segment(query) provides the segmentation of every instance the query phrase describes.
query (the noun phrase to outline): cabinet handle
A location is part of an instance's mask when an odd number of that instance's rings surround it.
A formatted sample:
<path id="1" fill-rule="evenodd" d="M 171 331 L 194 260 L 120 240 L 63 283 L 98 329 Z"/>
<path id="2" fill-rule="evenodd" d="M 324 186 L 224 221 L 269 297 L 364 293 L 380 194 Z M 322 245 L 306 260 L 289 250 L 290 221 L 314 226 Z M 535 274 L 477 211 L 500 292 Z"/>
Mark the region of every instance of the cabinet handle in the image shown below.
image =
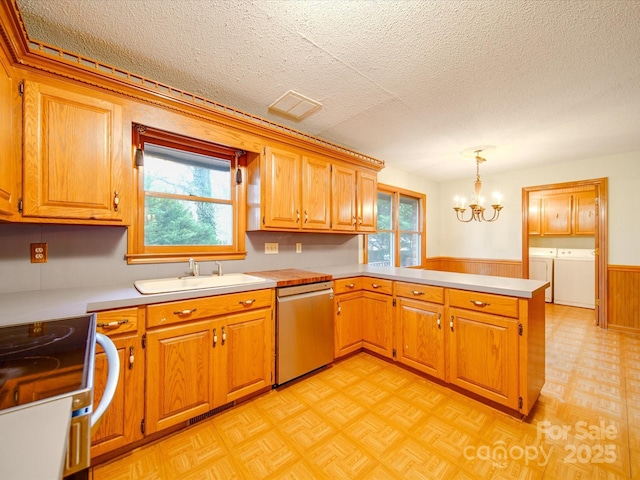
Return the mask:
<path id="1" fill-rule="evenodd" d="M 215 347 L 217 343 L 218 338 L 217 335 L 217 330 L 215 327 L 213 330 L 213 347 Z"/>
<path id="2" fill-rule="evenodd" d="M 382 285 L 380 284 L 372 283 L 371 286 L 375 289 L 382 288 Z"/>
<path id="3" fill-rule="evenodd" d="M 451 332 L 454 332 L 454 317 L 452 314 L 449 325 L 450 327 Z"/>
<path id="4" fill-rule="evenodd" d="M 353 283 L 349 283 L 351 284 L 347 284 L 344 286 L 351 289 L 355 288 L 355 284 Z"/>
<path id="5" fill-rule="evenodd" d="M 253 299 L 251 299 L 249 300 L 241 301 L 237 302 L 241 305 L 245 306 L 249 306 L 253 304 L 257 300 Z"/>
<path id="6" fill-rule="evenodd" d="M 486 302 L 478 301 L 474 300 L 470 300 L 471 303 L 475 306 L 481 308 L 483 308 L 487 306 L 490 306 L 490 303 Z"/>
<path id="7" fill-rule="evenodd" d="M 128 323 L 130 321 L 127 319 L 121 319 L 123 320 L 109 322 L 107 323 L 99 323 L 98 322 L 97 327 L 104 328 L 110 328 L 118 326 L 124 324 Z"/>
<path id="8" fill-rule="evenodd" d="M 135 360 L 134 355 L 134 347 L 129 347 L 129 369 L 133 369 L 134 361 Z"/>
<path id="9" fill-rule="evenodd" d="M 223 346 L 226 340 L 226 332 L 225 327 L 222 327 L 222 344 Z"/>
<path id="10" fill-rule="evenodd" d="M 114 193 L 114 198 L 113 203 L 114 207 L 114 211 L 118 212 L 119 201 L 120 203 L 119 197 L 119 193 L 120 192 L 116 191 Z"/>
<path id="11" fill-rule="evenodd" d="M 358 219 L 359 225 L 362 225 L 363 221 L 362 222 L 362 217 L 359 217 Z"/>
<path id="12" fill-rule="evenodd" d="M 299 222 L 301 217 L 300 218 L 300 214 L 299 210 L 296 210 L 296 223 L 298 223 Z"/>
<path id="13" fill-rule="evenodd" d="M 441 329 L 441 313 L 438 313 L 437 319 L 436 321 L 438 329 Z"/>
<path id="14" fill-rule="evenodd" d="M 340 315 L 341 313 L 341 306 L 339 302 L 337 304 L 337 315 Z"/>
<path id="15" fill-rule="evenodd" d="M 425 292 L 414 290 L 412 290 L 411 293 L 416 296 L 420 296 L 425 294 Z"/>
<path id="16" fill-rule="evenodd" d="M 173 312 L 175 316 L 176 315 L 181 316 L 188 315 L 195 312 L 197 309 L 198 308 L 195 308 L 191 309 L 187 309 L 180 311 L 175 311 Z"/>
<path id="17" fill-rule="evenodd" d="M 353 226 L 356 226 L 357 223 L 356 218 L 354 215 L 352 218 Z"/>
<path id="18" fill-rule="evenodd" d="M 305 220 L 304 218 L 304 223 L 307 223 L 308 221 L 308 214 L 306 210 L 304 212 Z"/>

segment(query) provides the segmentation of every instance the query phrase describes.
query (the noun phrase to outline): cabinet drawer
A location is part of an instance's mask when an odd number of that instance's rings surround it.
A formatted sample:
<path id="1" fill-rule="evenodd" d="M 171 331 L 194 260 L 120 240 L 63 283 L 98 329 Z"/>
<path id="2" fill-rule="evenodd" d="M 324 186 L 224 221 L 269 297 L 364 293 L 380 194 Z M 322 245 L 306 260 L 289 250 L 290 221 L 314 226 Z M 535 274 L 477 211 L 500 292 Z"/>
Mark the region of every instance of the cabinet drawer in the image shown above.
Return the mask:
<path id="1" fill-rule="evenodd" d="M 380 279 L 367 277 L 362 277 L 362 288 L 365 290 L 389 295 L 393 295 L 393 281 L 389 280 Z"/>
<path id="2" fill-rule="evenodd" d="M 139 310 L 136 306 L 131 308 L 114 310 L 110 311 L 97 312 L 97 325 L 96 332 L 111 336 L 131 332 L 136 332 L 138 328 L 138 318 Z"/>
<path id="3" fill-rule="evenodd" d="M 413 283 L 400 282 L 396 282 L 396 296 L 410 298 L 423 301 L 442 304 L 444 303 L 444 290 L 442 287 L 438 287 Z"/>
<path id="4" fill-rule="evenodd" d="M 469 310 L 511 317 L 518 318 L 518 299 L 514 297 L 451 289 L 449 292 L 449 305 Z"/>
<path id="5" fill-rule="evenodd" d="M 273 289 L 265 289 L 225 295 L 151 305 L 147 307 L 147 324 L 148 328 L 213 317 L 221 315 L 272 306 Z"/>
<path id="6" fill-rule="evenodd" d="M 350 278 L 334 280 L 334 292 L 337 294 L 345 293 L 362 290 L 363 279 L 360 277 L 353 277 L 355 278 Z"/>

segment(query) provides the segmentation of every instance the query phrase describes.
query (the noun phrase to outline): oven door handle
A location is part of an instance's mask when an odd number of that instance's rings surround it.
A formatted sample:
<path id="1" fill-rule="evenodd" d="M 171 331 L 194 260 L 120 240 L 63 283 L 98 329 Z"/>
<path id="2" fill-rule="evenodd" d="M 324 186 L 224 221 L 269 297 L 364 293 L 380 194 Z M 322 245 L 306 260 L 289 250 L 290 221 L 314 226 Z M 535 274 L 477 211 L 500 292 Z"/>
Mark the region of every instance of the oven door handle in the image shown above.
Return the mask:
<path id="1" fill-rule="evenodd" d="M 97 407 L 91 417 L 91 427 L 95 426 L 110 404 L 113 399 L 118 382 L 120 370 L 120 364 L 118 352 L 113 342 L 105 334 L 96 333 L 96 341 L 103 349 L 106 355 L 108 366 L 107 380 L 103 395 Z"/>

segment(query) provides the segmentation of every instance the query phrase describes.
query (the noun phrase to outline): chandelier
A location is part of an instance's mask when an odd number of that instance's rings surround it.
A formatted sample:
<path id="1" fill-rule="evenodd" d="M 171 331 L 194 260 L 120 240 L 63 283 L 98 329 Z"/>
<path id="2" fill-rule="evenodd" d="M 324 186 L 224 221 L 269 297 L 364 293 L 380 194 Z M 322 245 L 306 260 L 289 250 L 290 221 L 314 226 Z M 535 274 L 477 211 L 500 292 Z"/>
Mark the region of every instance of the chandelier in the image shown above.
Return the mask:
<path id="1" fill-rule="evenodd" d="M 470 209 L 470 216 L 465 219 L 464 214 L 467 209 L 465 206 L 466 200 L 464 197 L 455 196 L 455 202 L 454 211 L 455 209 L 457 219 L 461 222 L 469 222 L 473 220 L 480 222 L 492 222 L 498 219 L 501 211 L 503 207 L 500 203 L 501 199 L 501 195 L 497 192 L 493 194 L 493 199 L 494 203 L 490 204 L 493 210 L 493 215 L 489 218 L 485 217 L 484 197 L 481 194 L 482 184 L 479 171 L 480 164 L 487 160 L 480 156 L 482 149 L 474 150 L 476 162 L 476 180 L 474 184 L 474 195 L 468 208 Z"/>

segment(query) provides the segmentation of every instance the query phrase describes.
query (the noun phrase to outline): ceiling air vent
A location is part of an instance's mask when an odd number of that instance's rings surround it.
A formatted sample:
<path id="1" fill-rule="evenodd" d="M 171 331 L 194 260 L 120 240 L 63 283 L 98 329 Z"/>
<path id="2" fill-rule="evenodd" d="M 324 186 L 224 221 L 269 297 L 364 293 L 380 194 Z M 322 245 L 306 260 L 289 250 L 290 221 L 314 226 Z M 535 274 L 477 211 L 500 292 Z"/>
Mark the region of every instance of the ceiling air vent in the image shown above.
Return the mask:
<path id="1" fill-rule="evenodd" d="M 269 110 L 299 121 L 322 107 L 320 103 L 292 90 L 290 90 L 269 106 Z"/>

